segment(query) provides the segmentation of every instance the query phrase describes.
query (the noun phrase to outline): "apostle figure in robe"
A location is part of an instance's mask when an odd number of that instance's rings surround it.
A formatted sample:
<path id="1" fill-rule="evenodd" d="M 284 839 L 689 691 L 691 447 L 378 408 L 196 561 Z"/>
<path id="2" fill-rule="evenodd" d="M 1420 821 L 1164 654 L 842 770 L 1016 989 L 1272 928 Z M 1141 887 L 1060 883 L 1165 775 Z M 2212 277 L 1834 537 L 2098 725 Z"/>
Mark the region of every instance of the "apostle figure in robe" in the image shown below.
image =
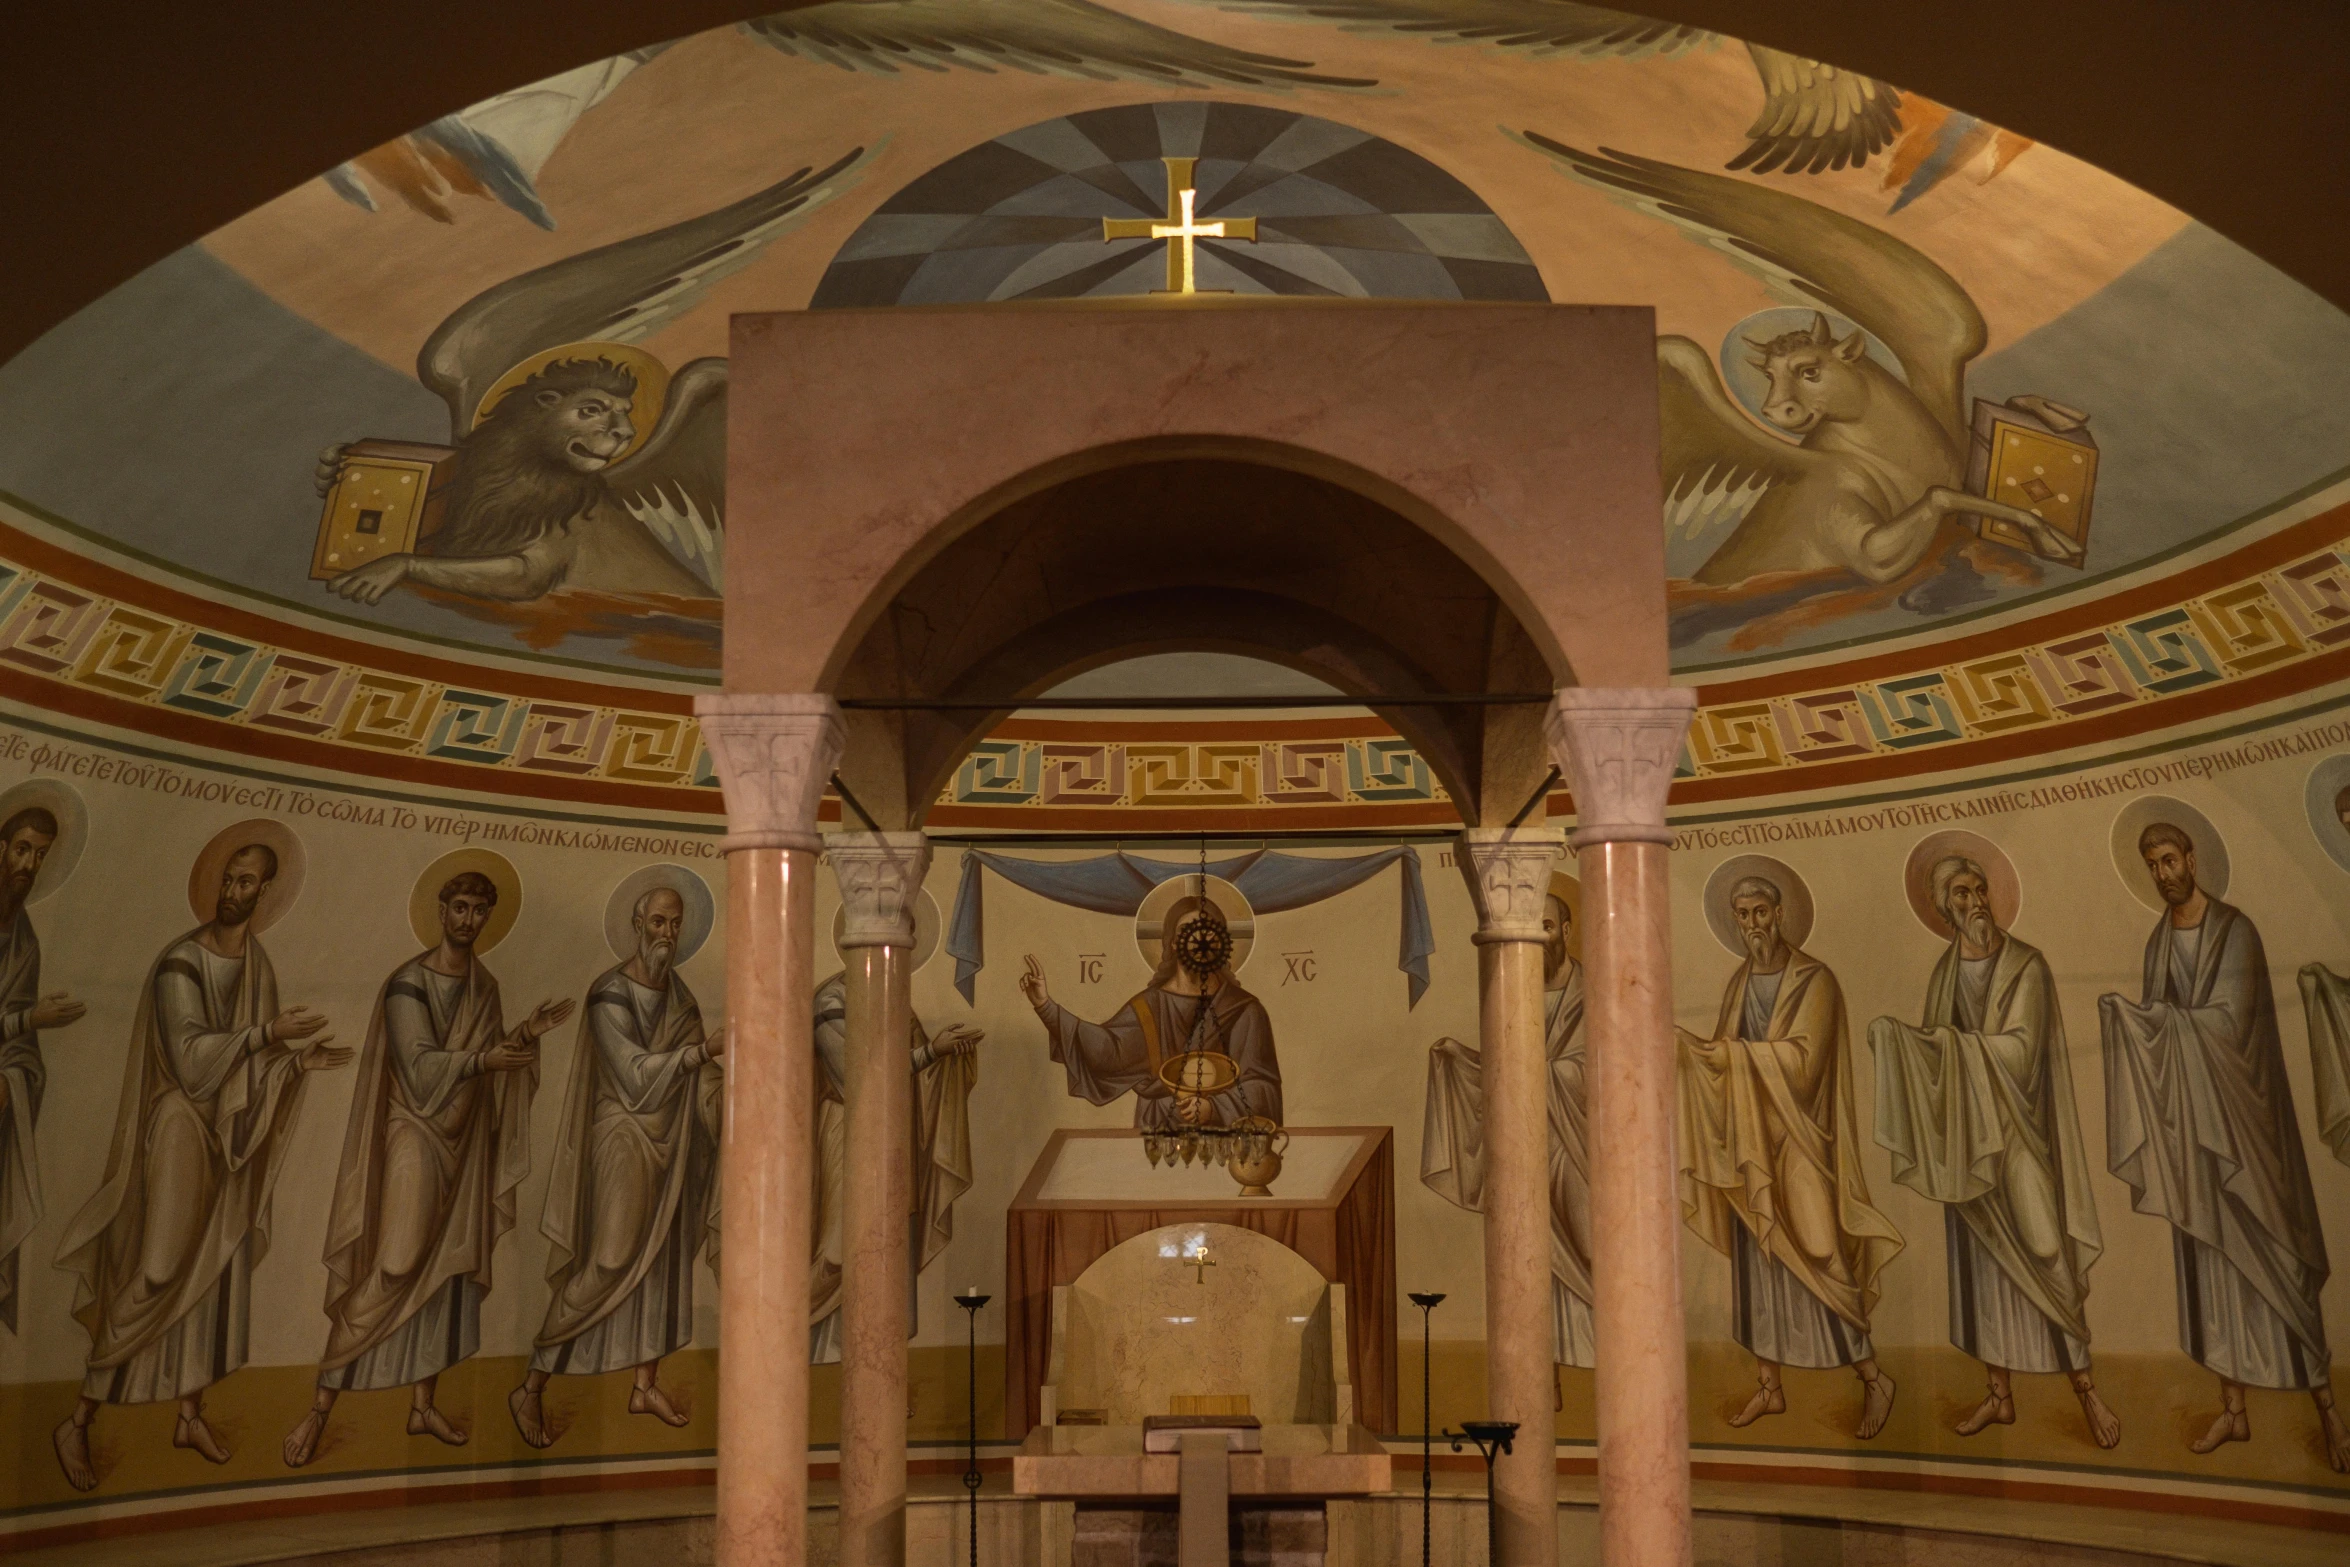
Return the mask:
<path id="1" fill-rule="evenodd" d="M 42 864 L 59 837 L 59 824 L 52 811 L 34 804 L 14 812 L 0 826 L 0 1327 L 16 1331 L 20 1246 L 44 1213 L 34 1137 L 46 1079 L 40 1033 L 72 1024 L 85 1013 L 85 1005 L 64 992 L 40 992 L 40 944 L 26 907 Z"/>
<path id="2" fill-rule="evenodd" d="M 1185 934 L 1196 921 L 1227 931 L 1225 916 L 1209 898 L 1186 896 L 1168 910 L 1161 959 L 1147 986 L 1105 1025 L 1074 1017 L 1049 997 L 1041 964 L 1028 955 L 1019 986 L 1046 1029 L 1051 1058 L 1065 1067 L 1070 1094 L 1103 1106 L 1130 1092 L 1136 1096 L 1135 1127 L 1146 1132 L 1179 1132 L 1187 1127 L 1230 1126 L 1248 1116 L 1282 1122 L 1282 1082 L 1271 1025 L 1261 1002 L 1237 983 L 1227 959 L 1199 973 L 1182 961 Z M 1187 1051 L 1215 1051 L 1232 1058 L 1238 1072 L 1234 1082 L 1213 1094 L 1177 1091 L 1161 1080 L 1160 1068 L 1169 1058 Z"/>
<path id="3" fill-rule="evenodd" d="M 529 1173 L 529 1112 L 538 1077 L 538 1041 L 574 1010 L 570 1000 L 545 1001 L 515 1030 L 505 1028 L 498 982 L 474 949 L 500 897 L 495 881 L 476 870 L 449 878 L 436 895 L 441 941 L 397 967 L 381 989 L 360 1063 L 326 1241 L 328 1336 L 312 1408 L 283 1440 L 283 1459 L 292 1468 L 312 1461 L 339 1393 L 409 1387 L 406 1431 L 460 1447 L 469 1439 L 434 1403 L 440 1373 L 479 1350 L 481 1303 L 492 1285 L 492 1252 L 514 1222 L 517 1189 Z"/>
<path id="4" fill-rule="evenodd" d="M 1545 1046 L 1547 1061 L 1554 1364 L 1589 1369 L 1595 1365 L 1592 1315 L 1591 1214 L 1582 966 L 1568 954 L 1573 918 L 1567 902 L 1553 893 L 1545 903 Z M 1430 1057 L 1421 1172 L 1422 1182 L 1464 1210 L 1481 1213 L 1484 1177 L 1484 1097 L 1481 1050 L 1448 1038 L 1437 1042 Z"/>
<path id="5" fill-rule="evenodd" d="M 964 1024 L 950 1024 L 933 1037 L 917 1017 L 910 1019 L 909 1062 L 914 1081 L 914 1176 L 911 1212 L 911 1293 L 920 1272 L 952 1240 L 952 1205 L 971 1185 L 973 1174 L 967 1101 L 977 1078 L 975 1052 L 984 1032 Z M 816 1217 L 811 1275 L 810 1358 L 813 1364 L 835 1364 L 842 1359 L 841 1310 L 845 1255 L 842 1228 L 847 1172 L 846 1109 L 846 975 L 837 973 L 818 987 L 814 999 L 814 1042 L 818 1068 L 816 1125 Z M 915 1317 L 910 1300 L 908 1321 L 911 1332 Z"/>
<path id="6" fill-rule="evenodd" d="M 2137 849 L 2165 906 L 2146 945 L 2140 1002 L 2109 992 L 2099 1002 L 2108 1102 L 2108 1157 L 2111 1170 L 2132 1188 L 2134 1208 L 2172 1224 L 2182 1351 L 2220 1378 L 2223 1409 L 2190 1448 L 2200 1454 L 2250 1437 L 2245 1388 L 2308 1389 L 2317 1407 L 2330 1464 L 2350 1473 L 2350 1435 L 2334 1399 L 2320 1297 L 2330 1267 L 2282 1054 L 2263 943 L 2251 919 L 2198 886 L 2193 839 L 2173 822 L 2155 822 L 2142 831 Z"/>
<path id="7" fill-rule="evenodd" d="M 2322 963 L 2309 963 L 2299 973 L 2311 1060 L 2314 1096 L 2320 1136 L 2337 1160 L 2350 1165 L 2350 978 L 2336 974 Z M 2336 793 L 2333 808 L 2346 836 L 2350 836 L 2350 785 Z"/>
<path id="8" fill-rule="evenodd" d="M 684 930 L 685 902 L 674 888 L 658 886 L 641 895 L 631 912 L 636 952 L 590 984 L 573 1060 L 541 1229 L 552 1244 L 548 1276 L 552 1296 L 524 1381 L 508 1398 L 517 1427 L 533 1448 L 552 1445 L 542 1397 L 551 1376 L 632 1372 L 628 1409 L 679 1427 L 689 1422 L 656 1380 L 660 1359 L 690 1343 L 694 1329 L 694 1262 L 706 1250 L 715 1267 L 718 1254 L 718 1155 L 722 1083 L 720 1037 L 705 1037 L 698 1001 L 671 965 Z"/>
<path id="9" fill-rule="evenodd" d="M 1758 1388 L 1730 1423 L 1741 1427 L 1787 1408 L 1780 1368 L 1855 1367 L 1866 1396 L 1855 1435 L 1873 1439 L 1889 1419 L 1897 1386 L 1875 1361 L 1870 1325 L 1881 1270 L 1903 1246 L 1897 1229 L 1870 1202 L 1863 1173 L 1842 995 L 1830 968 L 1783 938 L 1783 889 L 1763 876 L 1747 876 L 1732 887 L 1729 904 L 1748 957 L 1731 976 L 1711 1040 L 1679 1029 L 1679 1134 L 1686 1216 L 1693 1230 L 1732 1262 L 1733 1335 L 1758 1359 Z"/>
<path id="10" fill-rule="evenodd" d="M 118 1117 L 102 1184 L 63 1235 L 57 1265 L 78 1275 L 74 1312 L 93 1341 L 77 1406 L 52 1436 L 61 1467 L 76 1490 L 95 1487 L 89 1432 L 100 1405 L 178 1401 L 173 1444 L 221 1464 L 232 1455 L 203 1417 L 202 1391 L 246 1364 L 253 1276 L 269 1240 L 271 1200 L 309 1073 L 347 1064 L 353 1052 L 332 1045 L 322 1016 L 307 1007 L 280 1008 L 274 967 L 249 923 L 280 869 L 275 849 L 258 841 L 235 850 L 223 866 L 213 919 L 164 948 L 142 986 Z"/>
<path id="11" fill-rule="evenodd" d="M 1978 861 L 1954 854 L 1936 861 L 1929 873 L 1931 900 L 1955 938 L 1932 972 L 1920 1026 L 1881 1016 L 1869 1029 L 1877 1066 L 1876 1141 L 1890 1152 L 1896 1181 L 1945 1206 L 1951 1343 L 1987 1366 L 1988 1395 L 1954 1427 L 1967 1436 L 2016 1421 L 2012 1374 L 2065 1373 L 2098 1446 L 2112 1449 L 2120 1439 L 2119 1421 L 2093 1388 L 2086 1307 L 2088 1271 L 2103 1249 L 2053 976 L 2041 952 L 1997 927 L 1988 876 Z"/>

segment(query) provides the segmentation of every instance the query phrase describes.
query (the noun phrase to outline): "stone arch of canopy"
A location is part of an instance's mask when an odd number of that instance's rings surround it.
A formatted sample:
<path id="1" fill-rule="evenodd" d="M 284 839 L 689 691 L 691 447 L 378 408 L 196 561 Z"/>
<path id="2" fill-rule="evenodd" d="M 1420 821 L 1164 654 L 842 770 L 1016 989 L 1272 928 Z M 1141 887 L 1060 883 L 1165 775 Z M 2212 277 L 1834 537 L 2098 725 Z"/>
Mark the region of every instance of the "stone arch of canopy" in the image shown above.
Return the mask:
<path id="1" fill-rule="evenodd" d="M 1545 771 L 1536 709 L 1409 708 L 1412 695 L 1666 681 L 1652 320 L 1644 308 L 1140 300 L 1056 305 L 778 314 L 736 318 L 730 414 L 727 689 L 1012 703 L 1088 667 L 1149 651 L 1238 650 L 1298 667 L 1363 698 L 1419 746 L 1471 822 L 1507 818 Z M 970 743 L 998 713 L 856 714 L 843 775 L 885 826 L 913 825 Z"/>

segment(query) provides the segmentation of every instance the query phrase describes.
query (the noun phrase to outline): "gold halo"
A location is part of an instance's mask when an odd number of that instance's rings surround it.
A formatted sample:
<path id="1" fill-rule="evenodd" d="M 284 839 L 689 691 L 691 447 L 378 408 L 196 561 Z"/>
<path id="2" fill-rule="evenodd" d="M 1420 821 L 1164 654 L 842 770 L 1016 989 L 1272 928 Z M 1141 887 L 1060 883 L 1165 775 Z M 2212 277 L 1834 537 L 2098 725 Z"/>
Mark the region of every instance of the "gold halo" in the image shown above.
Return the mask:
<path id="1" fill-rule="evenodd" d="M 58 823 L 58 834 L 42 864 L 25 904 L 37 904 L 58 892 L 72 876 L 88 840 L 87 806 L 71 785 L 56 779 L 33 779 L 19 784 L 0 794 L 0 822 L 29 807 L 38 806 L 49 810 Z"/>
<path id="2" fill-rule="evenodd" d="M 1761 876 L 1775 883 L 1782 895 L 1781 937 L 1788 945 L 1800 948 L 1811 932 L 1814 919 L 1814 899 L 1806 881 L 1792 867 L 1774 857 L 1750 854 L 1734 856 L 1718 865 L 1707 881 L 1703 903 L 1709 926 L 1723 947 L 1742 960 L 1748 955 L 1731 908 L 1730 889 L 1745 876 Z"/>
<path id="3" fill-rule="evenodd" d="M 245 820 L 220 831 L 203 848 L 191 869 L 188 888 L 190 909 L 201 924 L 215 917 L 220 879 L 228 860 L 241 848 L 257 844 L 270 848 L 278 859 L 278 872 L 263 893 L 248 923 L 252 934 L 259 935 L 280 920 L 298 900 L 306 874 L 306 848 L 289 824 L 268 817 Z"/>
<path id="4" fill-rule="evenodd" d="M 2215 825 L 2202 811 L 2174 797 L 2155 795 L 2133 799 L 2118 812 L 2111 830 L 2110 846 L 2117 873 L 2137 901 L 2157 913 L 2165 912 L 2166 906 L 2136 849 L 2140 834 L 2150 825 L 2165 820 L 2185 832 L 2194 847 L 2197 886 L 2212 898 L 2224 898 L 2230 880 L 2230 861 L 2226 844 Z"/>
<path id="5" fill-rule="evenodd" d="M 1138 950 L 1150 971 L 1156 973 L 1163 955 L 1164 923 L 1168 911 L 1177 902 L 1198 892 L 1202 878 L 1189 872 L 1160 882 L 1143 900 L 1136 914 L 1135 933 Z M 1254 911 L 1236 885 L 1212 874 L 1204 879 L 1208 898 L 1224 915 L 1234 946 L 1228 969 L 1237 975 L 1246 962 L 1254 943 Z"/>
<path id="6" fill-rule="evenodd" d="M 1911 910 L 1930 933 L 1947 942 L 1955 933 L 1932 901 L 1931 874 L 1936 863 L 1955 855 L 1974 860 L 1985 871 L 1993 917 L 2000 930 L 2011 930 L 2020 909 L 2020 878 L 2002 847 L 1968 830 L 1952 829 L 1933 833 L 1914 845 L 1904 869 L 1904 886 Z"/>
<path id="7" fill-rule="evenodd" d="M 942 922 L 940 910 L 926 887 L 918 890 L 915 906 L 915 942 L 909 972 L 918 972 L 934 957 L 939 945 Z M 845 963 L 845 954 L 840 944 L 845 925 L 845 908 L 837 909 L 831 928 L 831 936 L 836 956 Z"/>
<path id="8" fill-rule="evenodd" d="M 611 461 L 616 464 L 641 449 L 657 425 L 667 399 L 670 373 L 660 360 L 639 347 L 609 342 L 581 341 L 538 351 L 507 370 L 490 387 L 476 407 L 471 426 L 477 430 L 503 398 L 550 364 L 563 361 L 603 359 L 630 372 L 636 381 L 630 417 L 637 434 Z"/>
<path id="9" fill-rule="evenodd" d="M 621 881 L 607 900 L 604 923 L 608 945 L 618 959 L 627 960 L 636 954 L 636 940 L 633 932 L 634 904 L 641 896 L 657 887 L 667 887 L 678 893 L 684 905 L 683 928 L 671 963 L 680 967 L 696 954 L 713 930 L 716 904 L 707 882 L 692 869 L 675 863 L 644 866 Z"/>
<path id="10" fill-rule="evenodd" d="M 1570 915 L 1570 931 L 1566 949 L 1568 958 L 1577 963 L 1582 962 L 1584 933 L 1583 912 L 1583 889 L 1580 880 L 1572 875 L 1562 872 L 1551 875 L 1548 892 L 1566 904 Z"/>
<path id="11" fill-rule="evenodd" d="M 2333 806 L 2334 798 L 2345 785 L 2350 785 L 2350 753 L 2338 753 L 2320 760 L 2312 769 L 2305 784 L 2305 809 L 2311 829 L 2319 845 L 2338 868 L 2350 872 L 2350 831 L 2346 831 Z"/>
<path id="12" fill-rule="evenodd" d="M 421 873 L 410 893 L 409 916 L 412 932 L 425 948 L 437 947 L 441 940 L 438 907 L 440 889 L 455 876 L 470 871 L 484 875 L 496 886 L 498 897 L 472 947 L 476 956 L 485 956 L 509 934 L 519 917 L 524 900 L 520 872 L 500 854 L 481 848 L 462 848 L 443 855 Z"/>

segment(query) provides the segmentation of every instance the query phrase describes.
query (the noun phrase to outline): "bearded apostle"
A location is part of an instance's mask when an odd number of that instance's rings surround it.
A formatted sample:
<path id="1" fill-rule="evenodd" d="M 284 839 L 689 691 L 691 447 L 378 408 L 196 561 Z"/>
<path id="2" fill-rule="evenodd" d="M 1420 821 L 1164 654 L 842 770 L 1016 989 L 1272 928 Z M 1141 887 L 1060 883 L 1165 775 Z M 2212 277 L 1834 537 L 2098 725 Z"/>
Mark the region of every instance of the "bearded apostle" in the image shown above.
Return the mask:
<path id="1" fill-rule="evenodd" d="M 1041 964 L 1028 955 L 1019 986 L 1046 1029 L 1051 1058 L 1064 1066 L 1070 1093 L 1100 1107 L 1130 1092 L 1135 1095 L 1135 1127 L 1146 1132 L 1171 1132 L 1198 1126 L 1230 1126 L 1247 1117 L 1282 1121 L 1282 1080 L 1271 1025 L 1261 1002 L 1236 982 L 1227 956 L 1198 969 L 1185 961 L 1184 953 L 1231 947 L 1225 917 L 1211 899 L 1187 896 L 1174 902 L 1166 918 L 1162 957 L 1147 986 L 1105 1025 L 1076 1018 L 1050 998 Z M 1238 1075 L 1228 1086 L 1208 1092 L 1179 1091 L 1163 1081 L 1159 1069 L 1175 1055 L 1194 1051 L 1216 1052 L 1232 1059 Z M 1185 944 L 1194 925 L 1210 927 L 1224 940 Z"/>
<path id="2" fill-rule="evenodd" d="M 1780 1369 L 1854 1366 L 1866 1393 L 1856 1435 L 1871 1439 L 1883 1429 L 1893 1406 L 1896 1383 L 1877 1364 L 1869 1331 L 1881 1271 L 1903 1244 L 1891 1222 L 1871 1205 L 1862 1171 L 1844 1003 L 1834 973 L 1783 935 L 1783 890 L 1769 878 L 1748 875 L 1732 885 L 1729 903 L 1747 958 L 1731 976 L 1712 1039 L 1679 1030 L 1679 1131 L 1685 1214 L 1695 1232 L 1732 1261 L 1733 1336 L 1758 1359 L 1758 1388 L 1730 1424 L 1741 1427 L 1787 1408 Z"/>
<path id="3" fill-rule="evenodd" d="M 524 1381 L 508 1398 L 517 1427 L 533 1448 L 552 1445 L 542 1397 L 550 1377 L 632 1371 L 628 1410 L 680 1427 L 688 1421 L 656 1379 L 660 1359 L 692 1341 L 694 1262 L 705 1250 L 717 1264 L 717 1168 L 722 1082 L 720 1037 L 705 1036 L 698 1002 L 672 966 L 685 925 L 685 902 L 675 889 L 657 885 L 637 899 L 630 918 L 637 949 L 625 962 L 601 974 L 589 987 L 561 1120 L 541 1230 L 553 1245 L 548 1275 L 552 1296 Z"/>
<path id="4" fill-rule="evenodd" d="M 913 1267 L 909 1282 L 952 1240 L 952 1204 L 970 1187 L 973 1176 L 968 1100 L 976 1079 L 975 1049 L 985 1035 L 969 1025 L 951 1024 L 933 1036 L 914 1018 L 908 1043 L 914 1093 Z M 814 1042 L 817 1065 L 815 1253 L 811 1269 L 810 1360 L 817 1364 L 838 1363 L 842 1359 L 843 1211 L 848 1176 L 846 1118 L 847 989 L 845 975 L 836 973 L 814 992 Z"/>
<path id="5" fill-rule="evenodd" d="M 0 822 L 0 1327 L 16 1331 L 20 1246 L 43 1214 L 34 1135 L 46 1080 L 40 1033 L 78 1021 L 86 1007 L 65 992 L 40 992 L 41 947 L 26 907 L 43 862 L 59 838 L 58 818 L 45 807 L 31 804 Z"/>
<path id="6" fill-rule="evenodd" d="M 1548 1103 L 1554 1363 L 1589 1369 L 1595 1364 L 1592 1312 L 1591 1225 L 1582 965 L 1568 955 L 1573 913 L 1555 893 L 1546 899 L 1544 916 L 1546 1056 L 1549 1064 Z M 1484 1175 L 1482 1051 L 1446 1038 L 1431 1050 L 1422 1154 L 1422 1182 L 1464 1210 L 1481 1213 Z"/>
<path id="7" fill-rule="evenodd" d="M 232 1456 L 203 1415 L 202 1390 L 246 1364 L 253 1272 L 268 1246 L 271 1200 L 309 1073 L 346 1064 L 353 1052 L 332 1045 L 322 1016 L 306 1007 L 280 1009 L 277 979 L 252 924 L 280 871 L 280 856 L 268 842 L 253 841 L 236 848 L 223 862 L 213 918 L 165 948 L 147 973 L 133 1027 L 127 1074 L 103 1183 L 63 1235 L 57 1264 L 77 1275 L 75 1313 L 93 1341 L 77 1406 L 52 1436 L 61 1467 L 76 1490 L 95 1487 L 89 1432 L 100 1405 L 178 1401 L 173 1444 L 221 1464 Z"/>
<path id="8" fill-rule="evenodd" d="M 2172 1225 L 2181 1350 L 2220 1379 L 2223 1408 L 2191 1449 L 2203 1454 L 2250 1437 L 2245 1388 L 2308 1389 L 2316 1405 L 2330 1464 L 2350 1473 L 2350 1432 L 2336 1406 L 2319 1297 L 2330 1267 L 2286 1073 L 2262 941 L 2251 919 L 2199 886 L 2194 844 L 2182 827 L 2159 820 L 2142 830 L 2137 848 L 2165 908 L 2146 943 L 2140 1002 L 2108 992 L 2099 1003 L 2108 1098 L 2108 1155 L 2111 1171 L 2131 1187 L 2136 1211 L 2158 1215 Z"/>
<path id="9" fill-rule="evenodd" d="M 574 1009 L 570 1000 L 543 1002 L 516 1030 L 505 1028 L 498 982 L 474 949 L 500 898 L 491 877 L 470 869 L 450 878 L 437 892 L 440 943 L 396 968 L 381 989 L 362 1056 L 336 1184 L 326 1246 L 328 1336 L 312 1408 L 283 1441 L 284 1462 L 298 1468 L 311 1461 L 340 1392 L 411 1387 L 406 1430 L 458 1447 L 469 1439 L 434 1403 L 440 1373 L 479 1350 L 481 1309 L 497 1241 L 513 1227 L 517 1189 L 529 1172 L 529 1110 L 537 1079 L 538 1041 Z"/>
<path id="10" fill-rule="evenodd" d="M 1954 1427 L 1967 1436 L 2016 1421 L 2012 1373 L 2065 1373 L 2095 1440 L 2104 1449 L 2118 1445 L 2120 1423 L 2093 1388 L 2085 1308 L 2089 1269 L 2103 1249 L 2053 976 L 2041 952 L 1999 928 L 1992 909 L 1989 877 L 1977 860 L 1952 854 L 1930 869 L 1931 900 L 1955 938 L 1931 973 L 1920 1027 L 1882 1016 L 1869 1029 L 1877 1065 L 1876 1140 L 1890 1152 L 1896 1181 L 1945 1206 L 1951 1343 L 1988 1368 L 1987 1396 Z"/>

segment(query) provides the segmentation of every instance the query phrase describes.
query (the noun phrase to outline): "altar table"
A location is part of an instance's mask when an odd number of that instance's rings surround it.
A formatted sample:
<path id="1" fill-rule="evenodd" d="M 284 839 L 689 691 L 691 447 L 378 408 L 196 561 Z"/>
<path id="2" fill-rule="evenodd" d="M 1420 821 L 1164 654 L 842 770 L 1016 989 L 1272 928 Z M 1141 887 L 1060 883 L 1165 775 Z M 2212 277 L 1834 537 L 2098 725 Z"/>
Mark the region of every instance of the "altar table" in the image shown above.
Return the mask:
<path id="1" fill-rule="evenodd" d="M 1346 1286 L 1350 1350 L 1358 1420 L 1388 1433 L 1399 1426 L 1392 1130 L 1386 1127 L 1289 1128 L 1290 1145 L 1271 1197 L 1242 1197 L 1237 1182 L 1219 1165 L 1151 1167 L 1135 1130 L 1062 1130 L 1054 1132 L 1006 1216 L 1007 1439 L 1021 1439 L 1041 1421 L 1041 1388 L 1049 1362 L 1053 1287 L 1072 1283 L 1096 1258 L 1126 1240 L 1170 1224 L 1213 1221 L 1259 1232 L 1299 1254 L 1327 1280 Z"/>

